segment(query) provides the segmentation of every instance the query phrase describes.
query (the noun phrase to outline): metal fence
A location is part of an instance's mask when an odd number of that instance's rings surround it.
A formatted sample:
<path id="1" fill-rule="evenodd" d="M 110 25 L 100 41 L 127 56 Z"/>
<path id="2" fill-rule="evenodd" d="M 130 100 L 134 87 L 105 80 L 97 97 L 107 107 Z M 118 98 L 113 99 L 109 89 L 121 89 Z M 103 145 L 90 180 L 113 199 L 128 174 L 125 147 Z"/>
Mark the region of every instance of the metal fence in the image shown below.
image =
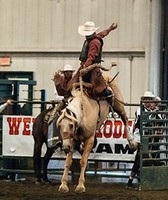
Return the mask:
<path id="1" fill-rule="evenodd" d="M 153 190 L 168 189 L 168 181 L 167 183 L 168 175 L 168 101 L 160 101 L 159 104 L 159 109 L 152 111 L 144 111 L 143 108 L 143 103 L 146 101 L 142 101 L 141 104 L 140 128 L 141 138 L 140 161 L 141 166 L 140 169 L 140 178 L 141 186 L 143 190 Z"/>
<path id="2" fill-rule="evenodd" d="M 118 161 L 112 159 L 110 160 L 89 160 L 86 172 L 88 178 L 89 177 L 94 177 L 106 181 L 103 179 L 112 179 L 110 180 L 115 181 L 119 182 L 124 180 L 127 181 L 128 176 L 129 176 L 133 161 L 129 160 L 124 160 L 124 162 L 121 158 L 117 160 Z M 0 116 L 1 137 L 0 138 L 1 145 L 0 150 L 0 176 L 3 175 L 12 177 L 15 181 L 18 174 L 34 174 L 33 164 L 33 160 L 32 158 L 22 157 L 23 156 L 17 157 L 11 156 L 9 157 L 3 156 L 2 151 L 2 116 Z M 49 165 L 49 171 L 48 169 L 49 174 L 57 175 L 61 175 L 63 171 L 64 167 L 63 165 L 58 169 L 56 165 L 61 162 L 60 160 L 64 161 L 65 160 L 54 158 L 53 157 L 51 162 L 54 161 L 56 169 L 55 169 Z M 24 103 L 29 105 L 36 104 L 42 104 L 45 109 L 47 107 L 45 106 L 51 102 L 45 101 L 15 101 L 13 102 L 17 104 Z M 41 106 L 38 107 L 41 108 Z M 28 114 L 29 116 L 29 111 Z"/>

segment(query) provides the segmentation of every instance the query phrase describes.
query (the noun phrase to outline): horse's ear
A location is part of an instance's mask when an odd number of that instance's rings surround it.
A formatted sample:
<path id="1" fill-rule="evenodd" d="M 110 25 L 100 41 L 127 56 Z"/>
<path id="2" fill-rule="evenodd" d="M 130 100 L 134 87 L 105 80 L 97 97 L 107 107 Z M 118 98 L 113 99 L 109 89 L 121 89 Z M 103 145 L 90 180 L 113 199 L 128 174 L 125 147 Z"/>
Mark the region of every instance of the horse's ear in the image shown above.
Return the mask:
<path id="1" fill-rule="evenodd" d="M 76 120 L 75 123 L 76 131 L 78 128 L 78 124 Z"/>

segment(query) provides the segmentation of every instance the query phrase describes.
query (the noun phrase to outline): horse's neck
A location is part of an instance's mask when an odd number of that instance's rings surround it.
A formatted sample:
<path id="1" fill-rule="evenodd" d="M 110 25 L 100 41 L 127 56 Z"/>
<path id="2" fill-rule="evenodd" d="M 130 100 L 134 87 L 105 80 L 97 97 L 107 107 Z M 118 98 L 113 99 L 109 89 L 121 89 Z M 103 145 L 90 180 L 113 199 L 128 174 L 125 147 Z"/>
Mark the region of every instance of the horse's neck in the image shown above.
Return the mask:
<path id="1" fill-rule="evenodd" d="M 74 97 L 70 103 L 68 104 L 67 108 L 70 110 L 76 115 L 78 122 L 81 122 L 83 114 L 82 112 L 81 99 L 78 97 Z"/>

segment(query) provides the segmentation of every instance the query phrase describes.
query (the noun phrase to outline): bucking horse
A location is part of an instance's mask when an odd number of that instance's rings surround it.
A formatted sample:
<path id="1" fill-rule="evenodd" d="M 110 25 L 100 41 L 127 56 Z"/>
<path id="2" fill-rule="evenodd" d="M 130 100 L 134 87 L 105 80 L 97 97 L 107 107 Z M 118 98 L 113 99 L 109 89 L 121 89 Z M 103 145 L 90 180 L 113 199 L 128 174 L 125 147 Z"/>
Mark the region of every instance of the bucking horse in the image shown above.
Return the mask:
<path id="1" fill-rule="evenodd" d="M 79 181 L 75 191 L 80 193 L 81 192 L 85 192 L 85 187 L 84 185 L 85 179 L 84 175 L 88 159 L 90 152 L 95 144 L 95 138 L 96 130 L 99 129 L 102 124 L 106 118 L 109 112 L 109 105 L 106 100 L 95 100 L 83 92 L 82 88 L 73 90 L 72 95 L 69 100 L 68 106 L 62 110 L 62 113 L 58 119 L 57 115 L 55 122 L 58 128 L 54 131 L 60 132 L 60 136 L 62 140 L 62 148 L 67 154 L 64 171 L 61 183 L 59 190 L 63 192 L 68 192 L 69 190 L 67 184 L 68 172 L 72 164 L 72 158 L 74 149 L 79 151 L 82 154 L 80 162 L 81 171 Z M 46 116 L 50 112 L 52 108 L 49 108 L 38 115 L 35 120 L 33 126 L 34 150 L 33 161 L 34 159 L 34 166 L 35 174 L 37 179 L 36 183 L 41 183 L 41 181 L 49 182 L 47 175 L 47 168 L 49 161 L 55 150 L 60 146 L 48 147 L 48 123 L 44 121 Z M 103 75 L 108 85 L 112 90 L 114 94 L 114 102 L 112 110 L 118 113 L 122 120 L 126 128 L 127 135 L 129 136 L 128 122 L 128 118 L 126 112 L 124 108 L 124 100 L 122 95 L 114 79 L 107 75 Z M 45 142 L 47 150 L 42 160 L 41 155 L 42 147 Z M 84 149 L 81 150 L 81 145 L 82 147 L 84 143 Z M 43 174 L 41 171 L 42 168 Z M 55 114 L 58 115 L 58 113 Z"/>
<path id="2" fill-rule="evenodd" d="M 57 121 L 57 125 L 60 130 L 60 135 L 62 139 L 62 150 L 66 152 L 67 156 L 65 161 L 64 172 L 61 180 L 61 184 L 58 191 L 64 192 L 68 192 L 69 190 L 67 183 L 68 179 L 68 173 L 71 167 L 72 163 L 73 155 L 76 144 L 84 143 L 84 147 L 83 152 L 81 156 L 80 164 L 81 170 L 78 184 L 76 187 L 75 191 L 79 193 L 85 192 L 85 188 L 84 184 L 85 180 L 85 171 L 89 155 L 92 149 L 94 144 L 95 136 L 96 131 L 104 121 L 109 111 L 109 105 L 107 101 L 101 100 L 99 102 L 89 97 L 78 89 L 77 89 L 72 92 L 73 94 L 72 98 L 66 108 L 62 110 L 62 114 L 60 116 Z"/>
<path id="3" fill-rule="evenodd" d="M 72 90 L 72 97 L 69 101 L 68 106 L 62 110 L 62 114 L 60 116 L 57 121 L 57 127 L 59 128 L 62 141 L 62 150 L 66 153 L 66 157 L 63 175 L 61 180 L 61 184 L 58 191 L 65 193 L 69 191 L 68 182 L 68 173 L 71 167 L 73 159 L 73 155 L 76 144 L 80 144 L 83 143 L 83 151 L 81 155 L 80 164 L 80 169 L 81 167 L 78 183 L 74 192 L 81 193 L 85 192 L 85 172 L 89 156 L 94 144 L 95 138 L 96 130 L 99 129 L 105 120 L 109 112 L 110 104 L 105 100 L 96 100 L 92 98 L 85 93 L 80 83 L 80 88 L 76 88 Z M 125 111 L 124 106 L 121 102 L 121 97 L 120 100 L 114 99 L 114 109 L 121 117 L 125 126 L 126 126 L 126 131 L 129 131 L 128 126 L 128 120 L 127 115 Z M 110 87 L 110 81 L 109 77 L 106 77 L 106 81 L 109 82 L 108 84 Z"/>

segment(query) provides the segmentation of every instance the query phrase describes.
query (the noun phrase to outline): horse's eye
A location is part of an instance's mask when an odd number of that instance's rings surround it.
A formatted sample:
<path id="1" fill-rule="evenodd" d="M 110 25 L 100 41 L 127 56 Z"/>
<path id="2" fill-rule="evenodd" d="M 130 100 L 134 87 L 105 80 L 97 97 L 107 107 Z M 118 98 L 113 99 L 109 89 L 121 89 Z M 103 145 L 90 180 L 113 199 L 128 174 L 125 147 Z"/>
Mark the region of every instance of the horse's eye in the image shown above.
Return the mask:
<path id="1" fill-rule="evenodd" d="M 73 129 L 73 124 L 70 124 L 70 129 Z"/>

